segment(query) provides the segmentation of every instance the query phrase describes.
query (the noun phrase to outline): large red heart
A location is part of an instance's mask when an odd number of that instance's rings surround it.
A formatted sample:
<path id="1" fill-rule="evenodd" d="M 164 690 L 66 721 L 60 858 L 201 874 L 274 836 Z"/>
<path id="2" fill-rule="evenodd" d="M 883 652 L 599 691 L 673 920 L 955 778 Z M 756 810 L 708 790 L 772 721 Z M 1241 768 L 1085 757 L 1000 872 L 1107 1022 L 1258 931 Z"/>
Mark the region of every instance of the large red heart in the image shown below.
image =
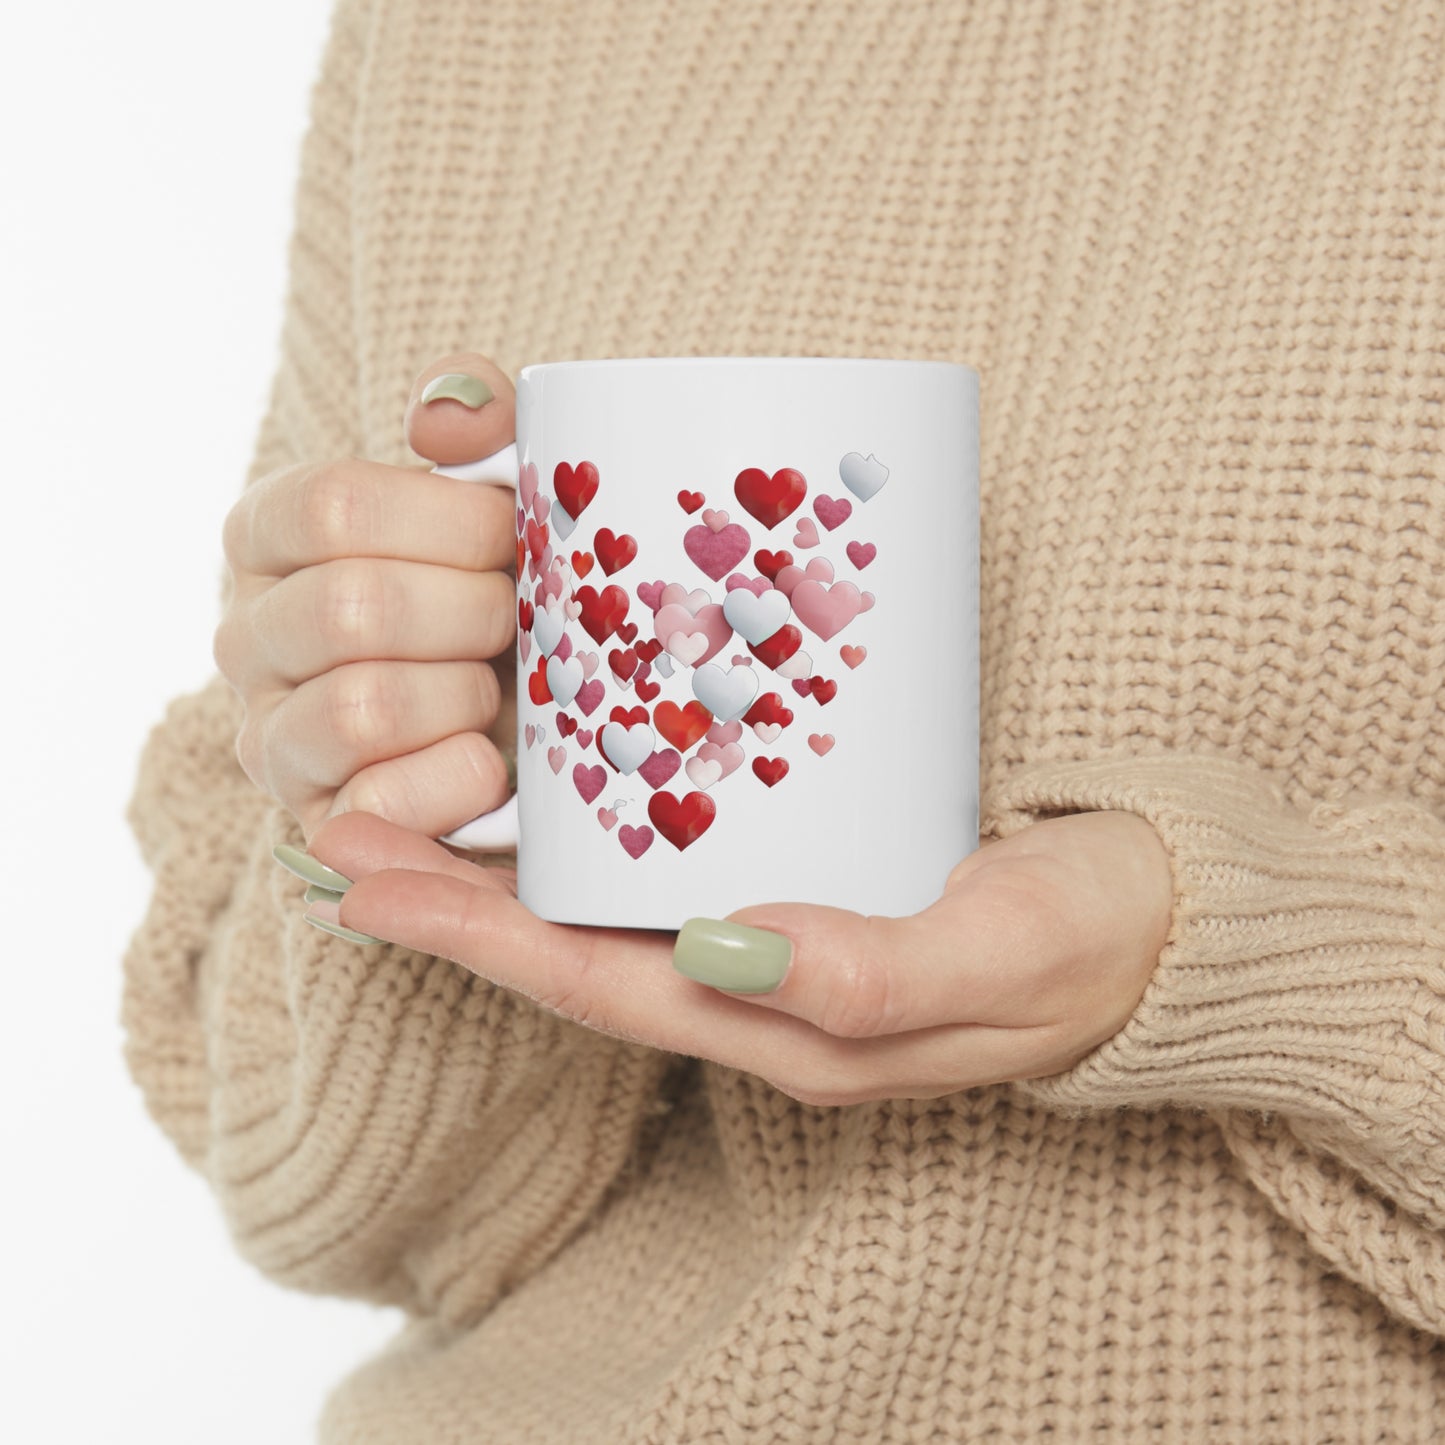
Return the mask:
<path id="1" fill-rule="evenodd" d="M 793 711 L 784 706 L 780 693 L 768 692 L 757 699 L 742 719 L 750 726 L 776 724 L 782 727 L 789 725 L 794 717 Z"/>
<path id="2" fill-rule="evenodd" d="M 769 668 L 776 669 L 797 651 L 802 641 L 801 631 L 790 623 L 786 625 L 758 644 L 749 644 L 749 650 Z"/>
<path id="3" fill-rule="evenodd" d="M 596 494 L 599 483 L 599 474 L 595 465 L 585 460 L 574 469 L 569 463 L 559 462 L 554 471 L 553 485 L 558 500 L 572 518 L 577 519 Z"/>
<path id="4" fill-rule="evenodd" d="M 609 528 L 602 528 L 595 534 L 594 547 L 605 573 L 611 575 L 630 563 L 637 555 L 638 545 L 635 538 L 626 534 L 617 537 Z"/>
<path id="5" fill-rule="evenodd" d="M 634 685 L 634 691 L 641 700 L 649 703 L 658 696 L 661 690 L 661 684 L 639 678 Z"/>
<path id="6" fill-rule="evenodd" d="M 680 751 L 684 753 L 703 737 L 713 722 L 713 715 L 701 702 L 693 701 L 680 708 L 670 700 L 659 703 L 654 714 L 654 723 L 665 739 Z"/>
<path id="7" fill-rule="evenodd" d="M 716 818 L 715 804 L 705 792 L 695 791 L 688 793 L 680 800 L 667 791 L 657 791 L 648 802 L 648 816 L 660 833 L 680 852 L 704 834 Z"/>
<path id="8" fill-rule="evenodd" d="M 804 499 L 807 487 L 806 480 L 801 473 L 785 466 L 769 476 L 763 469 L 754 467 L 740 471 L 735 481 L 734 491 L 739 501 L 749 513 L 770 530 L 794 511 Z"/>
<path id="9" fill-rule="evenodd" d="M 629 604 L 628 594 L 618 585 L 607 585 L 600 594 L 591 585 L 585 585 L 572 595 L 581 607 L 580 620 L 584 628 L 596 642 L 601 643 L 622 625 L 627 613 Z"/>
<path id="10" fill-rule="evenodd" d="M 608 720 L 619 723 L 626 729 L 638 724 L 647 724 L 650 718 L 647 707 L 639 707 L 627 708 L 619 705 L 613 707 Z"/>
<path id="11" fill-rule="evenodd" d="M 783 758 L 770 758 L 759 756 L 753 759 L 752 769 L 756 776 L 768 786 L 772 787 L 786 775 L 789 769 L 788 761 Z"/>
<path id="12" fill-rule="evenodd" d="M 639 659 L 634 649 L 620 649 L 614 648 L 609 652 L 608 657 L 609 664 L 614 674 L 622 681 L 630 679 L 637 668 Z"/>

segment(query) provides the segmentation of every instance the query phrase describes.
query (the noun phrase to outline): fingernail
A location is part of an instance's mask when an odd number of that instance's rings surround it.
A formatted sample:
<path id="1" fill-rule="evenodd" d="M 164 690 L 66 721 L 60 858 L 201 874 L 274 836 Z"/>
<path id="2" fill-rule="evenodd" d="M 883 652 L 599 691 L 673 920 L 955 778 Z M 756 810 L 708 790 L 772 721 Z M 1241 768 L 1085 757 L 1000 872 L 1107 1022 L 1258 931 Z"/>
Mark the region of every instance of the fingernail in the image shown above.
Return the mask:
<path id="1" fill-rule="evenodd" d="M 291 873 L 309 883 L 320 886 L 332 891 L 344 892 L 351 887 L 352 881 L 322 864 L 303 851 L 289 845 L 282 844 L 273 847 L 273 858 Z"/>
<path id="2" fill-rule="evenodd" d="M 685 922 L 675 941 L 673 964 L 676 970 L 704 984 L 733 991 L 754 993 L 769 992 L 779 986 L 788 969 L 792 954 L 792 941 L 779 933 L 721 920 L 694 918 Z"/>
<path id="3" fill-rule="evenodd" d="M 333 923 L 304 912 L 303 917 L 305 921 L 315 927 L 333 935 L 358 944 L 380 943 L 384 941 L 366 934 L 349 929 L 338 923 Z"/>
<path id="4" fill-rule="evenodd" d="M 421 404 L 427 404 L 438 399 L 455 399 L 471 409 L 477 409 L 493 398 L 494 394 L 486 382 L 479 378 L 465 373 L 447 373 L 435 378 L 427 384 L 421 395 Z"/>
<path id="5" fill-rule="evenodd" d="M 321 903 L 338 905 L 345 891 L 335 891 L 312 884 L 305 890 L 304 901 L 309 904 Z"/>

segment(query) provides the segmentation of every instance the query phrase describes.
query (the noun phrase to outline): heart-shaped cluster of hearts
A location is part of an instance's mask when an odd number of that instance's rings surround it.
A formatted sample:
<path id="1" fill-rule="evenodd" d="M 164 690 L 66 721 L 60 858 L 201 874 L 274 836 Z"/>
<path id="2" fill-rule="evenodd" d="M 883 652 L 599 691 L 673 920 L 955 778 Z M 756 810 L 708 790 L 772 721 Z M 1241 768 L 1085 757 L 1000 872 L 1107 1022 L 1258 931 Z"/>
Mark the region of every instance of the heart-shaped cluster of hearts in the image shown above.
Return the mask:
<path id="1" fill-rule="evenodd" d="M 527 701 L 555 727 L 556 741 L 548 746 L 549 722 L 526 722 L 525 747 L 543 746 L 553 775 L 570 768 L 571 787 L 589 808 L 608 787 L 609 774 L 640 778 L 650 790 L 646 809 L 651 825 L 617 825 L 627 797 L 596 808 L 596 818 L 634 860 L 644 855 L 659 835 L 684 850 L 706 833 L 717 817 L 716 787 L 749 762 L 742 742 L 749 734 L 768 749 L 795 720 L 794 707 L 825 707 L 838 693 L 836 670 L 805 649 L 829 643 L 874 604 L 874 595 L 835 573 L 834 564 L 820 553 L 805 557 L 854 515 L 849 497 L 813 496 L 810 515 L 796 515 L 809 494 L 806 478 L 794 468 L 744 468 L 733 481 L 733 496 L 766 534 L 794 517 L 790 549 L 754 548 L 755 536 L 725 510 L 709 508 L 702 492 L 679 491 L 684 556 L 722 593 L 676 580 L 640 580 L 628 588 L 609 579 L 640 562 L 637 539 L 604 526 L 593 531 L 588 549 L 564 550 L 605 485 L 594 463 L 557 463 L 548 496 L 533 462 L 520 467 L 517 513 L 518 644 Z M 888 478 L 887 466 L 852 451 L 839 462 L 840 480 L 860 503 L 872 498 Z M 788 776 L 789 760 L 757 751 L 747 771 L 769 790 Z M 849 564 L 860 574 L 878 554 L 873 542 L 854 539 L 843 550 Z M 842 642 L 837 657 L 850 671 L 866 660 L 867 647 Z M 832 733 L 811 732 L 806 740 L 813 755 L 824 758 L 836 743 Z M 692 790 L 666 788 L 681 770 Z M 573 624 L 598 648 L 593 652 L 569 631 Z M 610 693 L 623 699 L 603 714 Z M 742 570 L 751 552 L 754 572 Z"/>

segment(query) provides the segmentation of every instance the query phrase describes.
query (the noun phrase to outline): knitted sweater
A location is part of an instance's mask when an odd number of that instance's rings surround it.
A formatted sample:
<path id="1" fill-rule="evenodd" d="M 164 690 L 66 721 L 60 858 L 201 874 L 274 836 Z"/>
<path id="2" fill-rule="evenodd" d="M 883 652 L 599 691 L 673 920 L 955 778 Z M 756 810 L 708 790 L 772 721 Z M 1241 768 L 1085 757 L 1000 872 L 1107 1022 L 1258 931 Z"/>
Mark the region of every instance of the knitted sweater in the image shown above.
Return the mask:
<path id="1" fill-rule="evenodd" d="M 1134 1016 L 1066 1074 L 923 1100 L 806 1107 L 749 1074 L 594 1033 L 451 963 L 392 946 L 363 950 L 302 924 L 300 886 L 270 855 L 301 832 L 237 767 L 238 703 L 223 679 L 172 702 L 145 747 L 129 813 L 155 888 L 125 959 L 126 1058 L 155 1120 L 213 1189 L 241 1254 L 288 1287 L 400 1305 L 407 1327 L 330 1394 L 319 1435 L 349 1445 L 951 1441 L 1426 1442 L 1445 1418 L 1445 217 L 1445 9 L 1430 0 L 977 0 L 489 0 L 339 0 L 304 147 L 280 363 L 249 474 L 346 453 L 420 467 L 400 436 L 411 379 L 436 354 L 472 346 L 506 367 L 566 357 L 715 354 L 871 355 L 968 360 L 982 372 L 982 831 L 999 838 L 1061 812 L 1122 808 L 1150 820 L 1169 854 L 1176 896 L 1169 940 Z"/>

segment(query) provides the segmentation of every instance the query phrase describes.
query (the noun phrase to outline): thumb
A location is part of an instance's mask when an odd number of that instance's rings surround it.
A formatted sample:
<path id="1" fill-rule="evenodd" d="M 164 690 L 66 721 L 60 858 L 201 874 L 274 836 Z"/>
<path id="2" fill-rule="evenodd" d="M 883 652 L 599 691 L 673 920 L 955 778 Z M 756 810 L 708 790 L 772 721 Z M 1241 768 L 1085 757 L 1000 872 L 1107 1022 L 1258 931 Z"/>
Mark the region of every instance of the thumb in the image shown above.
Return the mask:
<path id="1" fill-rule="evenodd" d="M 674 967 L 693 979 L 798 1017 L 838 1037 L 865 1038 L 950 1022 L 968 1015 L 957 968 L 947 962 L 963 953 L 945 898 L 918 915 L 901 918 L 868 915 L 821 905 L 768 904 L 735 911 L 726 920 L 691 919 L 680 929 L 674 951 Z"/>
<path id="2" fill-rule="evenodd" d="M 414 384 L 404 417 L 407 445 L 418 455 L 440 465 L 454 465 L 486 458 L 515 440 L 515 387 L 503 371 L 493 362 L 477 353 L 459 352 L 445 356 L 422 370 Z"/>

